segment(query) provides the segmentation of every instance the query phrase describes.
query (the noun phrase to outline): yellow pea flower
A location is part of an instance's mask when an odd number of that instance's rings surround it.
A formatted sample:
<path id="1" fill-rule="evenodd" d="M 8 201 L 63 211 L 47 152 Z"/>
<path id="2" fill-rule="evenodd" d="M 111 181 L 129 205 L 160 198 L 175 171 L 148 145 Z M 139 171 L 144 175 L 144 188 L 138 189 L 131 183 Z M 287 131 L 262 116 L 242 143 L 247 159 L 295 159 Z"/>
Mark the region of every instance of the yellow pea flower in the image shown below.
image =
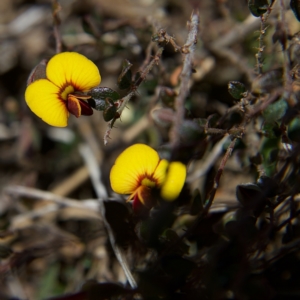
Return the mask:
<path id="1" fill-rule="evenodd" d="M 133 199 L 133 208 L 137 208 L 140 203 L 149 208 L 152 208 L 151 192 L 154 188 L 159 189 L 162 198 L 167 201 L 172 201 L 176 199 L 180 193 L 184 184 L 186 176 L 186 166 L 180 162 L 169 162 L 164 159 L 160 159 L 158 154 L 155 150 L 148 146 L 143 144 L 136 144 L 129 147 L 122 152 L 116 160 L 110 172 L 110 180 L 113 191 L 120 194 L 129 194 L 128 201 Z"/>
<path id="2" fill-rule="evenodd" d="M 89 115 L 93 114 L 93 110 L 85 100 L 91 98 L 84 93 L 101 83 L 101 77 L 98 68 L 94 63 L 81 54 L 74 52 L 63 52 L 52 57 L 49 61 L 46 67 L 46 78 L 37 80 L 28 85 L 25 94 L 25 99 L 29 107 L 37 116 L 50 125 L 59 127 L 63 127 L 67 126 L 69 112 L 77 117 L 81 115 Z"/>

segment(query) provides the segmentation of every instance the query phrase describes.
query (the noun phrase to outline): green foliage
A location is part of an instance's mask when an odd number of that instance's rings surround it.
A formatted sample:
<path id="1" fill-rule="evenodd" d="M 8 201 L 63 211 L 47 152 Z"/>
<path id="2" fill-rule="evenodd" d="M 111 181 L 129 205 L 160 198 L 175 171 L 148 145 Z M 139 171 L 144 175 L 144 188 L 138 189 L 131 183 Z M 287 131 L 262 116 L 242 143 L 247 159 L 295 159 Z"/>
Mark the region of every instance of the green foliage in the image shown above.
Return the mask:
<path id="1" fill-rule="evenodd" d="M 248 0 L 248 6 L 250 11 L 255 17 L 259 17 L 266 13 L 269 6 L 268 0 Z"/>
<path id="2" fill-rule="evenodd" d="M 107 122 L 115 118 L 117 111 L 117 110 L 116 106 L 115 106 L 113 101 L 110 101 L 108 106 L 105 109 L 103 113 L 103 117 L 106 122 Z"/>
<path id="3" fill-rule="evenodd" d="M 291 0 L 290 2 L 290 6 L 296 17 L 299 22 L 300 22 L 300 2 L 297 0 Z"/>
<path id="4" fill-rule="evenodd" d="M 236 81 L 230 81 L 228 84 L 228 90 L 232 97 L 236 99 L 240 99 L 244 97 L 244 95 L 242 95 L 246 92 L 246 88 L 244 84 L 240 82 Z"/>
<path id="5" fill-rule="evenodd" d="M 262 131 L 263 135 L 268 138 L 273 139 L 271 138 L 276 138 L 280 137 L 281 132 L 277 122 L 266 122 L 263 124 Z"/>
<path id="6" fill-rule="evenodd" d="M 288 128 L 288 135 L 289 139 L 295 142 L 299 143 L 300 141 L 300 118 L 296 117 L 289 123 Z"/>
<path id="7" fill-rule="evenodd" d="M 269 105 L 268 106 L 263 112 L 263 115 L 266 121 L 268 122 L 272 122 L 280 120 L 285 114 L 288 108 L 288 105 L 285 99 L 279 99 L 278 101 Z"/>
<path id="8" fill-rule="evenodd" d="M 65 287 L 61 284 L 58 282 L 59 272 L 60 272 L 59 268 L 59 264 L 55 263 L 49 269 L 48 268 L 46 273 L 42 278 L 42 280 L 40 284 L 41 285 L 40 294 L 38 295 L 38 299 L 44 299 L 50 296 L 52 297 L 57 296 L 63 293 Z"/>
<path id="9" fill-rule="evenodd" d="M 278 156 L 279 150 L 279 145 L 280 139 L 278 138 L 264 138 L 262 144 L 261 148 L 261 152 L 263 159 L 263 165 L 267 176 L 273 176 L 276 170 Z"/>
<path id="10" fill-rule="evenodd" d="M 95 103 L 93 107 L 98 110 L 104 110 L 105 108 L 105 103 L 107 99 L 109 99 L 115 102 L 116 101 L 120 99 L 120 95 L 115 91 L 110 88 L 106 87 L 97 87 L 90 90 L 88 94 L 91 96 Z"/>

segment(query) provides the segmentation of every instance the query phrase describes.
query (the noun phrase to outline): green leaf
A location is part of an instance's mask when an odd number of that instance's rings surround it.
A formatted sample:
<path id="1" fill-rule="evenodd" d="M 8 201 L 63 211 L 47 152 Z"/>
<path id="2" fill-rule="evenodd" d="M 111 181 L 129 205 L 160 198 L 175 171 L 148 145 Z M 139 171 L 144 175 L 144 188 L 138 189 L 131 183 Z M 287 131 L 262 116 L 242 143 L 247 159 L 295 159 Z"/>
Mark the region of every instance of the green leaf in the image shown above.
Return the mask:
<path id="1" fill-rule="evenodd" d="M 300 142 L 300 118 L 296 117 L 289 123 L 288 128 L 288 132 L 287 132 L 289 139 L 290 139 L 295 142 Z"/>
<path id="2" fill-rule="evenodd" d="M 268 11 L 269 4 L 267 0 L 249 0 L 248 2 L 248 6 L 250 11 L 255 17 L 259 17 Z"/>
<path id="3" fill-rule="evenodd" d="M 112 106 L 109 106 L 105 109 L 103 113 L 103 117 L 106 122 L 108 122 L 113 119 L 116 115 L 117 111 L 117 109 L 115 105 L 110 105 Z"/>
<path id="4" fill-rule="evenodd" d="M 299 22 L 300 22 L 300 1 L 298 0 L 291 0 L 290 2 L 290 6 L 292 10 L 294 13 L 294 14 Z"/>
<path id="5" fill-rule="evenodd" d="M 96 100 L 92 98 L 87 100 L 89 101 L 88 102 L 90 106 L 96 110 L 101 111 L 103 111 L 106 107 L 106 101 L 104 100 Z"/>
<path id="6" fill-rule="evenodd" d="M 281 134 L 280 128 L 276 122 L 265 122 L 262 128 L 262 132 L 264 136 L 271 139 L 274 138 L 278 138 Z"/>
<path id="7" fill-rule="evenodd" d="M 232 96 L 232 97 L 236 99 L 240 99 L 244 97 L 243 95 L 246 91 L 246 88 L 244 84 L 240 82 L 236 81 L 230 81 L 228 84 L 228 91 Z"/>
<path id="8" fill-rule="evenodd" d="M 280 120 L 285 114 L 287 109 L 288 109 L 288 105 L 285 99 L 281 99 L 276 102 L 271 104 L 264 110 L 263 115 L 266 121 L 268 122 L 272 122 Z"/>
<path id="9" fill-rule="evenodd" d="M 266 175 L 268 176 L 272 176 L 276 170 L 278 151 L 279 153 L 280 138 L 264 138 L 262 143 L 261 150 L 260 152 L 263 157 L 263 166 L 265 170 Z"/>
<path id="10" fill-rule="evenodd" d="M 63 293 L 65 287 L 58 280 L 60 271 L 58 262 L 51 265 L 45 270 L 45 275 L 41 277 L 41 280 L 39 284 L 40 286 L 37 299 L 44 299 L 49 297 L 49 296 L 53 297 Z"/>
<path id="11" fill-rule="evenodd" d="M 128 60 L 124 60 L 121 74 L 120 75 L 118 78 L 118 86 L 121 90 L 130 88 L 132 84 L 132 73 L 130 69 L 132 66 L 132 65 Z"/>
<path id="12" fill-rule="evenodd" d="M 115 102 L 120 99 L 120 95 L 115 91 L 110 88 L 106 87 L 97 87 L 89 91 L 88 95 L 89 95 L 93 98 L 89 99 L 88 100 L 88 104 L 89 102 L 90 106 L 99 111 L 103 111 L 104 110 L 109 106 L 110 106 L 109 101 L 111 101 Z"/>
<path id="13" fill-rule="evenodd" d="M 105 100 L 108 98 L 113 100 L 114 102 L 120 99 L 120 95 L 115 91 L 110 88 L 106 87 L 96 87 L 91 90 L 90 90 L 88 94 L 95 100 Z"/>

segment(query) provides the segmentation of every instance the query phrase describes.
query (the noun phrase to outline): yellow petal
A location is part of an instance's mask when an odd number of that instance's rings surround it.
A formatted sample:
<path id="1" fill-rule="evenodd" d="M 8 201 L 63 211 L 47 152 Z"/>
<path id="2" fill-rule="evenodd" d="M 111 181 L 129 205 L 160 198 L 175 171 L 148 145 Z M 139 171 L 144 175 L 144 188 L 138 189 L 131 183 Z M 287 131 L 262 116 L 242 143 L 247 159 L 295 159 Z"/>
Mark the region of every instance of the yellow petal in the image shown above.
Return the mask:
<path id="1" fill-rule="evenodd" d="M 30 109 L 39 117 L 45 122 L 52 126 L 63 127 L 67 126 L 67 122 L 69 114 L 66 107 L 66 103 L 58 97 L 59 88 L 52 83 L 46 79 L 41 79 L 36 81 L 35 81 L 27 87 L 25 94 L 25 99 Z"/>
<path id="2" fill-rule="evenodd" d="M 154 177 L 156 180 L 158 185 L 160 186 L 165 180 L 167 171 L 169 164 L 168 160 L 162 159 L 159 163 L 154 173 Z"/>
<path id="3" fill-rule="evenodd" d="M 161 195 L 163 199 L 168 201 L 172 201 L 176 199 L 180 193 L 184 184 L 186 176 L 186 166 L 180 162 L 171 162 L 168 169 L 166 178 L 161 188 Z"/>
<path id="4" fill-rule="evenodd" d="M 71 84 L 78 91 L 87 91 L 96 86 L 100 84 L 101 78 L 99 71 L 97 67 L 92 61 L 88 59 L 84 56 L 78 53 L 74 52 L 64 52 L 58 54 L 51 58 L 47 65 L 46 72 L 47 78 L 56 85 L 61 88 L 64 88 L 67 84 Z"/>
<path id="5" fill-rule="evenodd" d="M 158 154 L 155 150 L 148 146 L 143 144 L 136 144 L 131 146 L 126 149 L 120 154 L 111 170 L 110 176 L 111 186 L 113 190 L 117 193 L 124 194 L 130 194 L 134 192 L 138 187 L 141 181 L 145 175 L 152 176 L 159 162 L 159 158 Z"/>

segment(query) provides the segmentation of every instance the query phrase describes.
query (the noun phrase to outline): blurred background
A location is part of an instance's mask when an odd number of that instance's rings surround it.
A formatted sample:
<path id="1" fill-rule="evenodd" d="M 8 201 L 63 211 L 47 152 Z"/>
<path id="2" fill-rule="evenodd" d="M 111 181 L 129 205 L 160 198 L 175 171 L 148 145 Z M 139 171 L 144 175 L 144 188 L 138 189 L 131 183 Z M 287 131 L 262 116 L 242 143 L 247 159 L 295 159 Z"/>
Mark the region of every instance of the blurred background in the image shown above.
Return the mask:
<path id="1" fill-rule="evenodd" d="M 170 44 L 166 45 L 161 59 L 147 77 L 111 132 L 108 146 L 103 141 L 107 126 L 100 111 L 94 111 L 93 117 L 69 118 L 69 127 L 63 128 L 50 127 L 30 111 L 24 100 L 27 79 L 31 71 L 41 60 L 50 58 L 56 53 L 57 41 L 61 41 L 63 51 L 74 51 L 84 54 L 98 66 L 102 77 L 101 86 L 118 90 L 117 83 L 124 59 L 130 60 L 133 74 L 145 67 L 153 57 L 158 46 L 152 41 L 152 35 L 162 28 L 181 46 L 185 44 L 188 33 L 187 23 L 193 11 L 199 8 L 200 18 L 200 31 L 194 59 L 194 72 L 190 81 L 191 92 L 185 103 L 189 119 L 205 119 L 213 115 L 220 117 L 238 102 L 228 92 L 228 81 L 242 81 L 249 90 L 255 75 L 260 19 L 251 16 L 246 0 L 109 0 L 63 0 L 59 1 L 41 0 L 1 0 L 0 5 L 0 299 L 45 299 L 63 294 L 77 292 L 87 280 L 125 283 L 126 279 L 120 266 L 114 257 L 98 208 L 95 192 L 83 154 L 79 150 L 82 145 L 89 148 L 101 171 L 101 180 L 109 196 L 122 199 L 111 191 L 109 180 L 109 171 L 117 155 L 128 146 L 137 142 L 145 143 L 155 148 L 169 143 L 169 127 L 153 111 L 162 106 L 161 87 L 167 87 L 178 92 L 183 58 Z M 258 176 L 257 167 L 248 159 L 255 156 L 263 141 L 252 126 L 244 141 L 240 143 L 226 166 L 220 187 L 216 194 L 214 208 L 219 213 L 237 206 L 236 189 L 237 184 L 255 181 Z M 209 191 L 221 157 L 225 152 L 230 140 L 222 140 L 218 147 L 214 147 L 221 139 L 211 139 L 209 144 L 197 144 L 188 154 L 190 171 L 185 192 L 190 198 L 195 187 L 199 187 L 203 196 Z M 112 202 L 106 206 L 112 224 L 119 218 L 122 222 L 115 224 L 118 240 L 124 249 L 135 248 L 128 254 L 130 264 L 143 269 L 152 258 L 153 253 L 140 239 L 136 219 L 131 219 L 130 207 L 122 202 Z M 270 28 L 265 36 L 264 66 L 265 70 L 282 67 L 282 49 L 279 43 L 272 42 L 277 17 L 275 13 L 269 17 Z M 295 34 L 299 29 L 299 24 L 290 9 L 285 14 L 290 34 Z M 226 119 L 223 129 L 229 128 L 240 121 L 239 114 L 233 114 Z M 208 164 L 203 166 L 204 159 L 212 149 L 217 151 Z M 190 222 L 180 219 L 174 226 L 180 227 Z M 203 176 L 196 172 L 202 167 L 205 171 Z M 127 91 L 119 91 L 121 96 L 125 96 Z M 269 299 L 252 297 L 239 299 Z M 210 230 L 203 235 L 210 236 Z M 127 225 L 122 229 L 123 220 Z M 181 213 L 187 212 L 181 207 Z"/>

